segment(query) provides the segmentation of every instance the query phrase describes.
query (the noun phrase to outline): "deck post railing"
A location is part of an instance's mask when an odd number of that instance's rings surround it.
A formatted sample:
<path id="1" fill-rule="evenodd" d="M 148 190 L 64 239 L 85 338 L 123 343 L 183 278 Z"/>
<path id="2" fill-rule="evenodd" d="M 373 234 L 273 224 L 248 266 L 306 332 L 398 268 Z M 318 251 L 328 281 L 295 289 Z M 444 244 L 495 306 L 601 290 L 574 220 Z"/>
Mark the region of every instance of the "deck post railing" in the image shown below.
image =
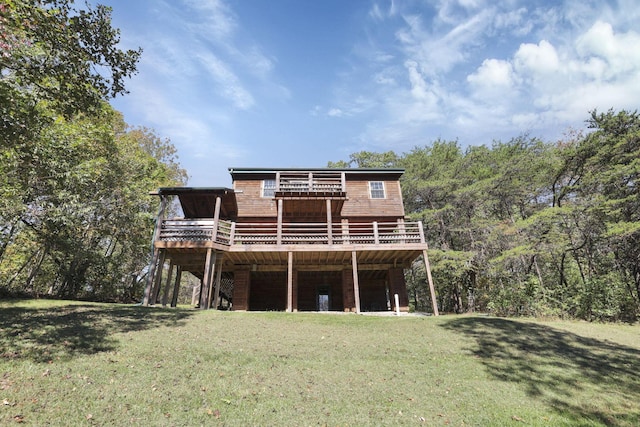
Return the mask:
<path id="1" fill-rule="evenodd" d="M 348 244 L 350 243 L 349 234 L 349 220 L 347 219 L 342 219 L 341 223 L 342 233 L 342 243 L 344 244 Z"/>
<path id="2" fill-rule="evenodd" d="M 230 230 L 229 243 L 230 246 L 234 245 L 235 235 L 236 223 L 234 220 L 231 224 Z"/>
<path id="3" fill-rule="evenodd" d="M 398 219 L 398 230 L 401 236 L 400 243 L 404 244 L 406 241 L 406 232 L 405 223 L 403 218 L 399 218 L 401 219 Z"/>
<path id="4" fill-rule="evenodd" d="M 375 222 L 374 220 L 373 225 L 374 242 L 376 245 L 379 244 L 379 235 L 378 224 L 376 220 Z"/>
<path id="5" fill-rule="evenodd" d="M 221 198 L 219 195 L 216 199 L 214 210 L 213 226 L 212 235 L 212 240 L 215 242 L 217 239 L 219 220 L 221 204 Z"/>
<path id="6" fill-rule="evenodd" d="M 282 232 L 283 224 L 282 220 L 283 214 L 283 200 L 279 198 L 277 209 L 278 209 L 277 214 L 277 220 L 276 241 L 277 245 L 281 245 L 282 243 Z"/>
<path id="7" fill-rule="evenodd" d="M 327 219 L 327 241 L 329 245 L 333 245 L 333 237 L 332 232 L 333 234 L 332 215 L 332 208 L 331 199 L 327 199 L 326 201 Z"/>
<path id="8" fill-rule="evenodd" d="M 269 244 L 273 245 L 298 244 L 314 244 L 323 243 L 328 245 L 343 244 L 373 244 L 377 245 L 396 244 L 426 244 L 424 225 L 419 221 L 406 222 L 402 220 L 391 222 L 370 222 L 352 223 L 344 218 L 337 224 L 331 214 L 332 201 L 326 201 L 327 216 L 326 221 L 315 223 L 296 223 L 286 224 L 281 220 L 271 223 L 241 223 L 220 219 L 181 219 L 163 220 L 156 241 L 193 242 L 211 241 L 222 245 L 247 244 Z M 279 204 L 284 203 L 280 199 Z"/>
<path id="9" fill-rule="evenodd" d="M 421 243 L 425 243 L 426 241 L 424 233 L 422 221 L 417 221 L 418 225 L 419 232 L 420 238 Z"/>

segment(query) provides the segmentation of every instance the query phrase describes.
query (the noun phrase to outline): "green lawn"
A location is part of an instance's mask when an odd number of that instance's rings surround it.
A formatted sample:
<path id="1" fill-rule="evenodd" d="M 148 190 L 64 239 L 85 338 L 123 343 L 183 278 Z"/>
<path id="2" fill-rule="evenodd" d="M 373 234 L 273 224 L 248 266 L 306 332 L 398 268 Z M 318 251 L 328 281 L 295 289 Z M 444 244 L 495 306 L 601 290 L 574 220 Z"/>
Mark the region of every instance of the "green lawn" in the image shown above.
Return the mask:
<path id="1" fill-rule="evenodd" d="M 589 426 L 593 425 L 640 426 L 640 326 L 575 322 L 516 320 L 481 316 L 379 317 L 350 314 L 201 312 L 188 309 L 153 309 L 133 306 L 45 301 L 0 302 L 0 424 L 48 425 L 176 425 L 345 426 L 414 425 L 437 426 Z"/>

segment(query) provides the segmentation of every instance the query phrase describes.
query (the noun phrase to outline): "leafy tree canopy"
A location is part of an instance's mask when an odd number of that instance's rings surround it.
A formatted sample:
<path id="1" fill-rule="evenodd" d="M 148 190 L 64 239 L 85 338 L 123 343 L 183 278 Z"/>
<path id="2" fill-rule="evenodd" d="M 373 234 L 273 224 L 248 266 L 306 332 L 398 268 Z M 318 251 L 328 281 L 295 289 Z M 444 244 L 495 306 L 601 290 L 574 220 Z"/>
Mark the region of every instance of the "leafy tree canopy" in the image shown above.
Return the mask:
<path id="1" fill-rule="evenodd" d="M 0 113 L 2 120 L 0 131 L 1 142 L 7 144 L 14 143 L 20 139 L 28 139 L 46 122 L 51 120 L 51 113 L 70 117 L 77 112 L 90 113 L 100 112 L 100 102 L 125 93 L 124 80 L 134 74 L 141 50 L 122 50 L 118 48 L 119 31 L 111 26 L 110 7 L 99 5 L 94 9 L 87 4 L 85 9 L 77 8 L 72 0 L 5 0 L 0 6 Z"/>

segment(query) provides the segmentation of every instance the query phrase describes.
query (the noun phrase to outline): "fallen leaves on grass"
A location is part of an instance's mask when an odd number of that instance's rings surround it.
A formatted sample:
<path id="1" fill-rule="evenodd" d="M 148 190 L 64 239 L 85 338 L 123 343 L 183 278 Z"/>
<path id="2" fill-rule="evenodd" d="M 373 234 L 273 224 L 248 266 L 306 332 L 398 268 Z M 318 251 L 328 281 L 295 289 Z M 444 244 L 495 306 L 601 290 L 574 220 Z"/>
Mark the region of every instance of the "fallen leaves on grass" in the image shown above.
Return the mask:
<path id="1" fill-rule="evenodd" d="M 211 409 L 207 409 L 207 414 L 213 416 L 217 419 L 221 418 L 220 417 L 220 411 L 217 409 L 213 410 Z"/>

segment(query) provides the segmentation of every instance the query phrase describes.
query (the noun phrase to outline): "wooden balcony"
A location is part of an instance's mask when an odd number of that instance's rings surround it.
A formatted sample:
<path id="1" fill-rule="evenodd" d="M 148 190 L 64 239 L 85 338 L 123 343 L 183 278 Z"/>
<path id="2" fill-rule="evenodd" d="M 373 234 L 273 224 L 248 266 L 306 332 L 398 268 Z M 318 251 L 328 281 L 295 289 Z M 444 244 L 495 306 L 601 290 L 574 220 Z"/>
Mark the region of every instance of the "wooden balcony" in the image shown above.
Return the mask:
<path id="1" fill-rule="evenodd" d="M 315 250 L 321 250 L 320 245 L 331 245 L 334 250 L 342 246 L 382 246 L 386 249 L 402 249 L 425 244 L 422 222 L 381 222 L 334 224 L 330 227 L 325 223 L 285 223 L 279 228 L 277 223 L 239 223 L 220 220 L 217 224 L 211 219 L 186 220 L 180 219 L 162 220 L 155 240 L 158 247 L 179 246 L 184 248 L 205 246 L 209 243 L 225 246 L 232 250 L 248 246 L 270 246 L 274 251 L 279 247 L 289 247 L 293 245 L 314 245 Z"/>
<path id="2" fill-rule="evenodd" d="M 322 196 L 333 195 L 342 196 L 346 193 L 345 176 L 344 172 L 321 171 L 311 172 L 284 171 L 276 173 L 275 188 L 274 192 L 276 197 L 284 198 L 293 196 L 304 195 L 313 195 Z"/>

